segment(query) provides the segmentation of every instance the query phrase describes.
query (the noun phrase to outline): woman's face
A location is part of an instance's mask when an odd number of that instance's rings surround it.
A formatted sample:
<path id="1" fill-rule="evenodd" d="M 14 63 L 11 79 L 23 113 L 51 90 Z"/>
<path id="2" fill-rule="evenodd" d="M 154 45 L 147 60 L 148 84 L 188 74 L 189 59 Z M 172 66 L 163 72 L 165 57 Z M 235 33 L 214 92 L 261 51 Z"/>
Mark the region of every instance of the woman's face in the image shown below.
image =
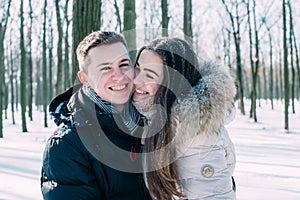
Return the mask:
<path id="1" fill-rule="evenodd" d="M 135 85 L 135 90 L 133 100 L 134 102 L 140 101 L 148 97 L 153 96 L 155 95 L 157 91 L 163 80 L 163 61 L 160 55 L 150 50 L 147 50 L 147 49 L 142 51 L 138 60 L 137 60 L 135 68 L 136 76 L 133 81 Z"/>

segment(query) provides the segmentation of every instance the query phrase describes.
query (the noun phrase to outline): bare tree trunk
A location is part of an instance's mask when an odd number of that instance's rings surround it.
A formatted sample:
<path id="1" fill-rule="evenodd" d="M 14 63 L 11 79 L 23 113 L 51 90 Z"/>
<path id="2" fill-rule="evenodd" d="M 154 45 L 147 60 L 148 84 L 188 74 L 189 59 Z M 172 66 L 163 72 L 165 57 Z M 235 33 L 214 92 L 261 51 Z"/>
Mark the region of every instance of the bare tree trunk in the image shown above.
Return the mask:
<path id="1" fill-rule="evenodd" d="M 290 1 L 288 1 L 289 14 L 290 18 L 290 33 L 289 37 L 290 45 L 290 59 L 291 65 L 290 63 L 292 74 L 291 92 L 292 108 L 292 112 L 295 113 L 295 105 L 294 101 L 295 97 L 295 74 L 294 61 L 294 57 L 293 40 L 293 29 L 294 31 L 293 24 L 293 19 L 291 5 Z"/>
<path id="2" fill-rule="evenodd" d="M 5 85 L 4 81 L 6 80 L 2 78 L 4 73 L 4 71 L 3 67 L 0 67 L 0 75 L 1 79 L 0 92 L 0 138 L 3 138 L 3 112 L 2 114 L 3 106 L 3 98 L 4 94 L 3 87 Z M 5 34 L 4 30 L 5 30 L 2 26 L 2 24 L 0 24 L 0 65 L 3 66 L 4 66 L 4 43 L 3 45 Z"/>
<path id="3" fill-rule="evenodd" d="M 2 16 L 5 18 L 1 19 L 0 20 L 0 65 L 3 66 L 4 66 L 4 40 L 7 27 L 8 17 L 9 19 L 10 14 L 10 10 L 11 0 L 8 0 L 6 9 L 5 12 L 7 13 Z M 3 104 L 3 86 L 6 84 L 4 83 L 5 79 L 0 78 L 2 79 L 0 82 L 0 138 L 3 138 L 3 120 L 2 116 Z M 0 67 L 0 77 L 2 77 L 4 72 L 3 69 L 5 67 Z"/>
<path id="4" fill-rule="evenodd" d="M 253 89 L 254 93 L 253 98 L 254 103 L 253 112 L 254 121 L 256 122 L 258 121 L 257 117 L 256 108 L 256 98 L 257 100 L 256 91 L 256 86 L 258 77 L 259 65 L 260 61 L 259 54 L 259 44 L 258 33 L 256 17 L 256 5 L 255 0 L 253 0 L 253 10 L 254 22 L 255 40 L 255 69 L 252 74 L 253 74 Z"/>
<path id="5" fill-rule="evenodd" d="M 122 32 L 122 23 L 120 13 L 119 7 L 117 3 L 117 0 L 114 0 L 114 5 L 116 12 L 115 11 L 117 18 L 118 25 L 119 29 L 119 32 Z"/>
<path id="6" fill-rule="evenodd" d="M 72 82 L 75 82 L 77 75 L 78 69 L 79 71 L 78 63 L 76 55 L 76 49 L 80 41 L 91 32 L 98 30 L 101 28 L 101 9 L 102 1 L 100 0 L 73 0 L 73 16 L 72 37 L 73 40 L 72 45 Z"/>
<path id="7" fill-rule="evenodd" d="M 214 47 L 215 51 L 214 49 L 215 54 L 214 52 L 215 58 L 214 58 L 217 62 L 221 61 L 221 53 L 220 51 L 222 47 L 222 42 L 220 40 L 221 36 L 222 38 L 221 34 L 223 33 L 216 33 L 216 35 L 214 39 L 214 41 L 217 41 L 215 42 L 214 43 Z"/>
<path id="8" fill-rule="evenodd" d="M 231 45 L 231 37 L 229 31 L 227 35 L 228 39 L 228 49 L 227 47 L 228 51 L 227 49 L 228 60 L 227 60 L 229 68 L 232 68 L 231 59 L 230 49 Z"/>
<path id="9" fill-rule="evenodd" d="M 251 96 L 250 87 L 250 83 L 248 75 L 246 70 L 245 69 L 241 72 L 243 73 L 244 81 L 244 86 L 243 86 L 246 92 L 245 92 L 246 94 L 244 95 L 248 98 L 252 97 Z"/>
<path id="10" fill-rule="evenodd" d="M 192 29 L 192 1 L 190 0 L 184 0 L 184 25 L 183 23 L 185 39 L 189 42 L 191 43 L 192 41 L 193 36 Z"/>
<path id="11" fill-rule="evenodd" d="M 274 107 L 273 99 L 274 93 L 274 80 L 273 76 L 274 78 L 273 67 L 273 54 L 272 37 L 271 32 L 269 28 L 267 27 L 269 39 L 269 44 L 270 50 L 269 48 L 270 54 L 269 53 L 270 59 L 270 73 L 269 77 L 270 77 L 269 85 L 270 89 L 270 93 L 269 97 L 271 102 L 271 107 L 273 111 Z"/>
<path id="12" fill-rule="evenodd" d="M 279 83 L 280 89 L 280 99 L 282 100 L 284 98 L 284 94 L 283 85 L 284 85 L 283 81 L 282 68 L 283 65 L 282 60 L 282 56 L 281 58 L 282 54 L 281 49 L 279 49 L 279 57 L 280 55 L 279 60 L 279 79 L 280 85 Z"/>
<path id="13" fill-rule="evenodd" d="M 296 35 L 295 37 L 295 33 L 293 30 L 294 49 L 295 48 L 296 63 L 297 71 L 298 80 L 296 85 L 297 85 L 297 98 L 299 101 L 300 89 L 300 67 L 299 54 L 297 44 Z"/>
<path id="14" fill-rule="evenodd" d="M 149 1 L 144 1 L 143 4 L 143 9 L 144 25 L 145 32 L 144 35 L 144 40 L 145 42 L 149 42 L 151 39 L 151 33 L 149 28 L 148 30 L 149 24 L 149 20 L 151 21 L 153 17 L 152 18 L 153 14 L 151 11 L 149 15 L 147 12 L 147 11 L 149 7 Z M 152 1 L 151 3 L 153 3 Z M 152 6 L 151 4 L 150 6 Z"/>
<path id="15" fill-rule="evenodd" d="M 243 101 L 244 96 L 243 85 L 242 63 L 241 56 L 241 51 L 240 44 L 241 40 L 240 31 L 240 17 L 238 13 L 238 9 L 239 5 L 236 0 L 236 3 L 235 1 L 236 11 L 236 15 L 235 20 L 226 3 L 225 0 L 222 0 L 222 2 L 225 7 L 226 11 L 229 16 L 233 32 L 234 40 L 235 44 L 236 56 L 236 67 L 237 69 L 236 74 L 238 86 L 238 94 L 240 101 L 240 110 L 243 115 L 245 115 L 244 100 Z M 236 26 L 235 24 L 236 22 Z"/>
<path id="16" fill-rule="evenodd" d="M 280 82 L 279 73 L 280 69 L 277 68 L 280 68 L 280 65 L 276 64 L 275 67 L 275 91 L 276 99 L 279 100 L 280 98 Z"/>
<path id="17" fill-rule="evenodd" d="M 48 18 L 49 35 L 48 36 L 48 70 L 48 77 L 52 77 L 47 80 L 47 87 L 49 92 L 47 93 L 48 101 L 51 101 L 54 95 L 53 78 L 52 79 L 53 75 L 53 28 L 51 24 L 52 18 L 50 15 Z"/>
<path id="18" fill-rule="evenodd" d="M 136 19 L 135 4 L 135 0 L 124 0 L 124 24 L 123 33 L 128 44 L 128 46 L 130 53 L 131 60 L 134 60 L 136 55 Z"/>
<path id="19" fill-rule="evenodd" d="M 10 93 L 11 97 L 10 95 L 11 112 L 12 120 L 12 124 L 15 124 L 15 120 L 14 105 L 15 98 L 14 95 L 14 85 L 13 80 L 15 79 L 14 74 L 14 65 L 12 53 L 12 48 L 10 48 L 10 77 L 9 75 L 10 79 Z M 12 28 L 10 31 L 10 42 L 12 45 Z"/>
<path id="20" fill-rule="evenodd" d="M 228 67 L 228 63 L 226 63 L 228 49 L 226 35 L 224 31 L 224 28 L 222 28 L 222 32 L 221 36 L 222 34 L 223 44 L 223 62 L 225 66 L 227 65 Z"/>
<path id="21" fill-rule="evenodd" d="M 286 13 L 286 5 L 285 7 L 286 1 L 284 0 L 282 5 L 283 9 L 283 46 L 284 56 L 283 54 L 284 62 L 284 102 L 284 115 L 285 113 L 284 122 L 285 123 L 284 128 L 287 130 L 289 130 L 289 119 L 288 115 L 289 101 L 289 79 L 288 58 L 287 39 L 287 34 Z"/>
<path id="22" fill-rule="evenodd" d="M 30 7 L 29 14 L 29 18 L 30 22 L 28 36 L 29 43 L 28 44 L 28 61 L 29 59 L 28 67 L 29 71 L 28 72 L 28 114 L 31 122 L 33 119 L 32 111 L 33 97 L 33 74 L 32 70 L 33 66 L 32 61 L 32 19 L 33 21 L 32 13 L 33 13 L 31 0 L 29 0 L 29 9 Z"/>
<path id="23" fill-rule="evenodd" d="M 61 20 L 60 11 L 60 6 L 59 4 L 60 0 L 55 0 L 56 15 L 57 25 L 58 34 L 57 53 L 57 71 L 55 88 L 56 90 L 56 94 L 58 94 L 62 93 L 63 89 L 63 85 L 62 80 L 63 82 L 62 62 L 62 50 L 63 32 Z M 51 76 L 50 78 L 52 78 Z"/>
<path id="24" fill-rule="evenodd" d="M 64 39 L 64 46 L 65 44 L 64 52 L 65 50 L 64 57 L 64 68 L 63 66 L 64 72 L 64 85 L 63 90 L 65 90 L 70 87 L 71 83 L 70 78 L 70 71 L 69 56 L 70 52 L 69 51 L 69 33 L 68 35 L 69 30 L 69 26 L 71 21 L 68 18 L 68 6 L 69 0 L 66 0 L 65 6 L 64 9 L 64 16 L 66 23 L 66 27 Z"/>
<path id="25" fill-rule="evenodd" d="M 47 83 L 48 85 L 47 78 L 47 62 L 46 53 L 47 49 L 46 42 L 46 29 L 47 11 L 47 0 L 44 1 L 43 18 L 43 36 L 42 47 L 43 45 L 42 52 L 42 70 L 43 76 L 42 74 L 43 80 L 42 79 L 43 91 L 43 103 L 44 121 L 44 127 L 48 127 L 47 118 L 47 112 L 48 100 L 48 96 Z M 51 78 L 53 77 L 48 77 Z M 50 65 L 49 67 L 51 67 Z"/>
<path id="26" fill-rule="evenodd" d="M 168 9 L 168 0 L 161 0 L 161 4 L 162 18 L 162 36 L 166 36 L 164 37 L 168 36 L 168 26 L 169 22 Z"/>
<path id="27" fill-rule="evenodd" d="M 9 119 L 7 117 L 8 101 L 8 83 L 5 81 L 4 90 L 4 115 L 5 119 Z M 3 66 L 4 70 L 3 77 L 2 77 L 4 80 L 6 80 L 5 77 L 9 76 L 8 66 L 8 62 L 7 65 Z M 6 55 L 8 55 L 9 52 L 7 51 Z"/>
<path id="28" fill-rule="evenodd" d="M 263 97 L 266 101 L 266 103 L 268 98 L 269 92 L 267 86 L 268 85 L 267 82 L 268 82 L 267 79 L 267 69 L 265 65 L 263 67 L 263 83 L 264 81 L 263 86 L 264 90 L 263 91 Z"/>
<path id="29" fill-rule="evenodd" d="M 158 28 L 156 31 L 152 28 L 148 28 L 151 27 L 152 27 L 152 23 L 158 15 L 157 4 L 158 1 L 144 1 L 143 4 L 143 8 L 144 26 L 144 42 L 148 42 L 152 40 L 153 38 L 160 37 L 162 34 L 162 32 L 158 32 Z"/>
<path id="30" fill-rule="evenodd" d="M 36 61 L 36 65 L 37 67 L 35 76 L 37 77 L 36 82 L 36 94 L 40 94 L 35 97 L 35 104 L 37 108 L 37 110 L 41 110 L 39 109 L 42 104 L 43 106 L 43 93 L 41 79 L 42 74 L 41 65 L 41 59 L 37 59 Z"/>
<path id="31" fill-rule="evenodd" d="M 250 115 L 250 119 L 251 118 L 256 115 L 255 114 L 256 100 L 256 90 L 254 80 L 255 80 L 254 76 L 255 72 L 254 64 L 253 53 L 253 47 L 252 32 L 251 19 L 250 8 L 250 4 L 249 0 L 247 2 L 247 12 L 248 20 L 247 20 L 249 32 L 249 57 L 251 69 L 252 84 L 251 97 Z"/>
<path id="32" fill-rule="evenodd" d="M 257 97 L 259 104 L 258 106 L 261 107 L 261 101 L 262 95 L 260 94 L 262 94 L 261 90 L 262 90 L 261 78 L 258 74 L 257 79 L 257 89 L 258 93 Z"/>
<path id="33" fill-rule="evenodd" d="M 19 90 L 20 90 L 18 78 L 17 78 L 15 80 L 16 98 L 15 105 L 16 111 L 19 111 L 19 102 L 20 104 L 19 98 L 20 94 Z M 19 62 L 19 59 L 20 55 L 18 53 L 16 56 L 16 62 Z M 17 68 L 16 71 L 19 71 Z M 16 76 L 17 77 L 17 74 Z"/>
<path id="34" fill-rule="evenodd" d="M 28 132 L 26 122 L 26 114 L 25 116 L 27 104 L 26 99 L 27 94 L 26 79 L 26 66 L 27 68 L 26 61 L 25 43 L 24 40 L 24 25 L 23 0 L 21 0 L 20 13 L 20 19 L 21 17 L 20 24 L 20 41 L 21 59 L 20 65 L 21 67 L 21 92 L 21 109 L 22 127 L 22 132 Z"/>
<path id="35" fill-rule="evenodd" d="M 223 60 L 224 64 L 230 68 L 231 68 L 231 64 L 229 63 L 230 59 L 230 40 L 227 39 L 228 35 L 230 39 L 230 33 L 229 35 L 227 30 L 225 33 L 225 28 L 222 29 L 223 43 Z"/>

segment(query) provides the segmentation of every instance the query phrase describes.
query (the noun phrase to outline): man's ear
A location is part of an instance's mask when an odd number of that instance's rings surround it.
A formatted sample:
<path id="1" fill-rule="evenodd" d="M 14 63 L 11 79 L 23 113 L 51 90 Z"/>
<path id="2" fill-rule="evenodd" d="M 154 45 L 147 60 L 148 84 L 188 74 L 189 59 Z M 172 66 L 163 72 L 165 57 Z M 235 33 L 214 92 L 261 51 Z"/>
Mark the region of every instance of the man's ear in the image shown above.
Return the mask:
<path id="1" fill-rule="evenodd" d="M 88 79 L 86 73 L 82 71 L 79 71 L 77 74 L 78 77 L 81 83 L 86 86 L 89 86 Z"/>

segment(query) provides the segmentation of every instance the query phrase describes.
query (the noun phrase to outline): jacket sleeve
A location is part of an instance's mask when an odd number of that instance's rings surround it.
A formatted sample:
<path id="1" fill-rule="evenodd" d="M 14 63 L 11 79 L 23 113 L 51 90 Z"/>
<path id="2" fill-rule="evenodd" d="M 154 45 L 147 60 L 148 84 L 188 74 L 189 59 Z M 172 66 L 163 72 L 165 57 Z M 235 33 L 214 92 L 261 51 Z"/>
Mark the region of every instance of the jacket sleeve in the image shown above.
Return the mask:
<path id="1" fill-rule="evenodd" d="M 191 145 L 187 150 L 176 162 L 178 175 L 181 185 L 182 189 L 186 196 L 189 200 L 193 199 L 210 200 L 232 200 L 236 199 L 235 193 L 232 189 L 232 182 L 231 178 L 232 174 L 232 170 L 228 164 L 228 161 L 226 157 L 226 150 L 223 144 L 224 143 L 223 138 L 215 135 L 210 135 L 206 137 L 202 136 L 197 136 Z"/>
<path id="2" fill-rule="evenodd" d="M 78 199 L 102 199 L 99 185 L 97 182 L 91 167 L 88 154 L 84 150 L 83 146 L 80 146 L 80 142 L 79 139 L 75 133 L 67 130 L 60 130 L 48 140 L 44 153 L 41 176 L 41 188 L 44 199 L 51 200 Z"/>
<path id="3" fill-rule="evenodd" d="M 222 127 L 221 130 L 221 135 L 223 142 L 223 144 L 225 152 L 226 163 L 229 170 L 232 175 L 235 169 L 236 161 L 236 156 L 235 149 L 234 145 L 229 136 L 227 129 L 224 127 Z"/>

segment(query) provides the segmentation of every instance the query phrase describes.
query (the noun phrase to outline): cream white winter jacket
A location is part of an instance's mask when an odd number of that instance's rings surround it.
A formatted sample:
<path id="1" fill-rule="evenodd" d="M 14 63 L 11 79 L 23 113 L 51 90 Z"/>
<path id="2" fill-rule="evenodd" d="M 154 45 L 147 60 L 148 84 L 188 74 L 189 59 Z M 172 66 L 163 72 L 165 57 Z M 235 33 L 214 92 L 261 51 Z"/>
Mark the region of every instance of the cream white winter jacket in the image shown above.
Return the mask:
<path id="1" fill-rule="evenodd" d="M 224 126 L 227 122 L 229 118 L 232 118 L 234 107 L 233 100 L 236 93 L 236 89 L 233 78 L 227 69 L 214 63 L 202 63 L 200 69 L 202 78 L 198 83 L 189 93 L 178 98 L 172 109 L 172 129 L 175 136 L 175 143 L 174 147 L 178 158 L 176 162 L 179 177 L 183 191 L 189 200 L 193 199 L 208 200 L 218 200 L 235 199 L 235 193 L 232 188 L 232 177 L 236 161 L 234 146 Z"/>
<path id="2" fill-rule="evenodd" d="M 224 126 L 229 121 L 234 117 L 235 110 L 233 102 L 236 92 L 236 88 L 234 83 L 234 79 L 226 68 L 211 62 L 205 62 L 200 64 L 200 72 L 202 77 L 197 84 L 185 95 L 178 97 L 172 108 L 171 119 L 171 126 L 174 139 L 171 143 L 171 151 L 176 152 L 175 159 L 182 190 L 188 199 L 209 200 L 235 200 L 235 193 L 232 188 L 232 177 L 236 162 L 234 146 Z M 153 109 L 153 98 L 148 98 L 143 101 L 135 103 L 136 108 L 150 120 L 155 115 L 155 109 Z M 147 182 L 145 175 L 145 181 Z"/>

